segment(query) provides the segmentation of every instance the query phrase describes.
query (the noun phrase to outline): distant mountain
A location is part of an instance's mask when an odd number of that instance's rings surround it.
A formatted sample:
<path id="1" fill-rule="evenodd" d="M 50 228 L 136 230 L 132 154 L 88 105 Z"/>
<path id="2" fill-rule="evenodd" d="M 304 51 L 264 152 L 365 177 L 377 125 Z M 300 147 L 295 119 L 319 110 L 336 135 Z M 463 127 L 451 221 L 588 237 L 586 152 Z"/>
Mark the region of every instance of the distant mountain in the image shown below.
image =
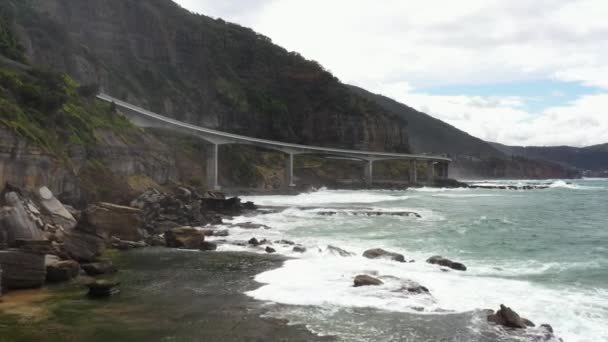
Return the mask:
<path id="1" fill-rule="evenodd" d="M 585 171 L 587 170 L 596 172 L 608 170 L 608 144 L 598 145 L 582 148 L 571 147 L 567 146 L 545 147 L 533 146 L 529 147 L 511 146 L 493 143 L 494 147 L 509 155 L 519 156 L 555 162 L 568 167 L 573 167 Z"/>
<path id="2" fill-rule="evenodd" d="M 577 177 L 581 174 L 569 166 L 558 164 L 547 159 L 538 160 L 534 157 L 515 154 L 473 136 L 429 115 L 384 96 L 375 94 L 360 88 L 351 85 L 351 89 L 361 95 L 373 101 L 390 112 L 405 118 L 408 122 L 408 130 L 411 148 L 414 153 L 447 154 L 454 160 L 449 172 L 452 177 L 464 179 L 483 178 L 570 178 Z"/>

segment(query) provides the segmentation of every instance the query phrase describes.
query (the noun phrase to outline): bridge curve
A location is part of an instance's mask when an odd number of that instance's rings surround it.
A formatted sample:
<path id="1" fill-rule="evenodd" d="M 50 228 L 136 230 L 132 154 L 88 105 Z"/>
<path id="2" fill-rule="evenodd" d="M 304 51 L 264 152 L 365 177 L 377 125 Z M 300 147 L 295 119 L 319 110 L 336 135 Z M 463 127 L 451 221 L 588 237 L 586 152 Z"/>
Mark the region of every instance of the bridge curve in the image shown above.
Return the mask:
<path id="1" fill-rule="evenodd" d="M 282 152 L 289 155 L 287 163 L 287 173 L 289 184 L 293 187 L 293 160 L 295 155 L 304 154 L 316 154 L 349 158 L 366 161 L 368 165 L 365 170 L 367 183 L 371 184 L 372 180 L 373 166 L 373 161 L 394 160 L 407 160 L 414 161 L 414 167 L 409 173 L 415 184 L 417 181 L 416 162 L 426 162 L 430 165 L 434 176 L 435 165 L 441 165 L 438 172 L 440 177 L 447 177 L 448 166 L 452 159 L 441 156 L 408 154 L 354 150 L 296 144 L 251 137 L 215 130 L 191 124 L 177 120 L 155 113 L 103 93 L 97 95 L 98 99 L 109 103 L 113 103 L 137 126 L 145 128 L 162 128 L 179 131 L 185 134 L 196 136 L 210 143 L 207 175 L 209 186 L 215 189 L 219 189 L 218 178 L 218 146 L 226 144 L 241 144 L 252 145 Z"/>

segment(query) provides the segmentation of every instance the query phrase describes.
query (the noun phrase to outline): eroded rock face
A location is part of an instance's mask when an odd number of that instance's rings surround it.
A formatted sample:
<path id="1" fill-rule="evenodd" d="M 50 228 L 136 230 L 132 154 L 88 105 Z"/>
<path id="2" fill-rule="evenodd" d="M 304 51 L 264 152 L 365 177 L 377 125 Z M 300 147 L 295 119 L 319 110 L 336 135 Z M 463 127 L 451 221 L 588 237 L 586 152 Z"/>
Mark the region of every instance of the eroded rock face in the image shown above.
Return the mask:
<path id="1" fill-rule="evenodd" d="M 143 240 L 144 236 L 142 229 L 141 211 L 140 209 L 107 203 L 99 203 L 88 207 L 83 216 L 82 229 L 86 231 L 104 238 L 108 239 L 113 236 L 125 241 L 139 241 Z"/>
<path id="2" fill-rule="evenodd" d="M 37 210 L 35 207 L 26 205 L 26 200 L 17 193 L 15 192 L 7 192 L 4 199 L 7 206 L 0 209 L 0 226 L 4 227 L 2 229 L 6 245 L 14 246 L 16 240 L 43 240 L 44 238 L 41 230 L 36 223 L 32 214 L 32 210 Z"/>
<path id="3" fill-rule="evenodd" d="M 378 286 L 383 284 L 384 283 L 380 280 L 376 278 L 372 277 L 368 275 L 357 275 L 354 280 L 354 287 L 369 286 Z"/>
<path id="4" fill-rule="evenodd" d="M 465 265 L 461 263 L 457 262 L 454 262 L 449 259 L 445 258 L 441 256 L 434 256 L 430 258 L 425 262 L 432 264 L 436 264 L 442 266 L 448 267 L 452 269 L 462 271 L 466 271 L 467 269 Z"/>
<path id="5" fill-rule="evenodd" d="M 204 232 L 192 227 L 187 226 L 183 227 L 175 228 L 174 229 L 167 231 L 164 235 L 167 247 L 176 248 L 194 249 L 198 249 L 204 240 Z"/>
<path id="6" fill-rule="evenodd" d="M 0 269 L 2 269 L 2 287 L 7 290 L 18 289 L 39 288 L 43 285 L 46 277 L 45 255 L 27 253 L 17 250 L 2 250 L 0 253 Z"/>
<path id="7" fill-rule="evenodd" d="M 493 314 L 487 316 L 487 321 L 495 324 L 510 328 L 519 329 L 525 329 L 528 327 L 532 327 L 536 326 L 529 320 L 521 317 L 512 309 L 501 304 L 500 309 Z"/>
<path id="8" fill-rule="evenodd" d="M 68 231 L 72 229 L 76 226 L 77 222 L 76 218 L 72 214 L 54 195 L 47 187 L 40 187 L 36 193 L 38 202 L 47 219 L 47 221 L 53 224 L 61 226 L 63 229 Z"/>
<path id="9" fill-rule="evenodd" d="M 400 262 L 405 262 L 405 259 L 403 255 L 398 253 L 390 252 L 383 249 L 378 248 L 376 249 L 372 249 L 368 250 L 363 253 L 363 256 L 370 259 L 387 259 Z"/>

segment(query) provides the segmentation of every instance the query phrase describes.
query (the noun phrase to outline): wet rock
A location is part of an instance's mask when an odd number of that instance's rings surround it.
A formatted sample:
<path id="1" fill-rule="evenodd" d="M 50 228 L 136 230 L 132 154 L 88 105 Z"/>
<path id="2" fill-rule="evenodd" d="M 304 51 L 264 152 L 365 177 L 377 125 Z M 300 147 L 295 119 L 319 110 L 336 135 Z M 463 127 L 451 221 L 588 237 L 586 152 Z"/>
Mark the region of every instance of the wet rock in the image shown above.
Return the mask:
<path id="1" fill-rule="evenodd" d="M 22 251 L 10 249 L 12 250 L 4 250 L 0 251 L 0 269 L 2 269 L 2 279 L 1 281 L 3 288 L 8 290 L 15 289 L 19 289 L 38 288 L 42 286 L 46 277 L 45 257 L 44 255 L 28 253 Z"/>
<path id="2" fill-rule="evenodd" d="M 348 257 L 355 256 L 355 253 L 350 252 L 335 246 L 329 245 L 328 244 L 327 249 L 331 254 L 337 255 L 336 254 L 343 257 Z"/>
<path id="3" fill-rule="evenodd" d="M 405 281 L 400 289 L 394 292 L 402 292 L 410 294 L 426 294 L 430 293 L 429 289 L 422 285 L 416 282 L 412 281 Z"/>
<path id="4" fill-rule="evenodd" d="M 199 249 L 202 251 L 213 251 L 217 249 L 217 244 L 213 243 L 214 242 L 203 241 L 200 245 Z"/>
<path id="5" fill-rule="evenodd" d="M 405 257 L 401 254 L 396 253 L 387 251 L 379 248 L 376 249 L 371 249 L 364 252 L 363 255 L 364 257 L 372 259 L 379 259 L 377 258 L 385 259 L 389 259 L 395 261 L 401 262 L 405 262 Z"/>
<path id="6" fill-rule="evenodd" d="M 97 203 L 99 204 L 89 206 L 83 215 L 83 220 L 79 229 L 101 237 L 107 239 L 113 236 L 125 241 L 141 241 L 144 237 L 142 229 L 141 210 L 136 208 L 116 205 L 109 203 Z"/>
<path id="7" fill-rule="evenodd" d="M 166 245 L 167 247 L 176 248 L 194 249 L 198 249 L 204 240 L 204 233 L 196 228 L 186 226 L 172 229 L 168 231 L 164 234 Z"/>
<path id="8" fill-rule="evenodd" d="M 466 271 L 467 269 L 465 265 L 461 263 L 455 262 L 441 256 L 434 256 L 430 258 L 425 262 L 432 264 L 436 264 L 442 266 L 448 267 L 452 269 L 462 271 Z"/>
<path id="9" fill-rule="evenodd" d="M 524 318 L 522 318 L 514 311 L 512 309 L 501 304 L 500 309 L 493 314 L 487 316 L 487 320 L 492 323 L 506 327 L 510 328 L 519 329 L 524 329 L 528 327 L 533 327 L 534 325 L 532 322 Z"/>
<path id="10" fill-rule="evenodd" d="M 277 251 L 274 248 L 267 246 L 265 249 L 266 252 L 270 254 L 274 253 Z"/>
<path id="11" fill-rule="evenodd" d="M 294 244 L 295 246 L 295 242 L 288 240 L 278 240 L 274 242 L 278 244 L 293 246 Z"/>
<path id="12" fill-rule="evenodd" d="M 263 224 L 257 224 L 250 222 L 244 222 L 246 223 L 242 223 L 232 224 L 231 227 L 245 229 L 270 229 L 272 228 L 268 226 Z"/>
<path id="13" fill-rule="evenodd" d="M 46 265 L 46 281 L 52 283 L 59 282 L 68 281 L 78 276 L 80 269 L 80 265 L 76 261 L 70 260 L 58 261 L 60 260 L 47 260 Z"/>
<path id="14" fill-rule="evenodd" d="M 357 275 L 354 280 L 354 287 L 369 286 L 378 286 L 383 284 L 384 283 L 380 280 L 376 278 L 372 277 L 368 275 Z"/>
<path id="15" fill-rule="evenodd" d="M 215 230 L 212 235 L 218 237 L 225 237 L 229 235 L 229 231 L 227 230 Z"/>
<path id="16" fill-rule="evenodd" d="M 96 276 L 106 274 L 116 273 L 117 270 L 111 261 L 102 261 L 98 262 L 85 264 L 82 264 L 81 267 L 87 275 L 92 276 Z"/>
<path id="17" fill-rule="evenodd" d="M 301 253 L 305 253 L 307 251 L 306 247 L 299 245 L 293 247 L 293 252 Z"/>
<path id="18" fill-rule="evenodd" d="M 540 327 L 547 331 L 549 333 L 553 334 L 554 332 L 554 330 L 552 326 L 548 324 L 541 324 Z"/>
<path id="19" fill-rule="evenodd" d="M 96 280 L 85 285 L 89 288 L 88 296 L 92 298 L 100 298 L 109 297 L 116 294 L 120 292 L 118 288 L 120 284 L 119 282 L 116 282 L 104 280 Z"/>
<path id="20" fill-rule="evenodd" d="M 259 246 L 260 244 L 260 242 L 255 238 L 251 238 L 248 242 L 249 245 L 255 246 Z"/>
<path id="21" fill-rule="evenodd" d="M 94 261 L 102 254 L 106 247 L 105 242 L 101 237 L 81 232 L 76 229 L 66 234 L 64 241 L 62 245 L 62 250 L 71 258 L 80 262 L 90 262 Z"/>

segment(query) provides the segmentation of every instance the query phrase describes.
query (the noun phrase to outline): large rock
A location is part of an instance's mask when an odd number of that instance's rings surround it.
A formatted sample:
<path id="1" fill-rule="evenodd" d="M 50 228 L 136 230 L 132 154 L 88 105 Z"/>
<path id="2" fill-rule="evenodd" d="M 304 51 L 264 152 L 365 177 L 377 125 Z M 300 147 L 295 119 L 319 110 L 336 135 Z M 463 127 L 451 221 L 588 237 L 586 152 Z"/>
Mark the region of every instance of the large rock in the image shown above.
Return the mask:
<path id="1" fill-rule="evenodd" d="M 442 266 L 448 267 L 457 270 L 462 271 L 466 271 L 467 269 L 465 265 L 461 263 L 457 262 L 454 262 L 448 259 L 441 256 L 434 256 L 430 258 L 425 262 L 432 264 L 436 264 Z"/>
<path id="2" fill-rule="evenodd" d="M 534 327 L 535 325 L 531 321 L 521 317 L 514 311 L 512 309 L 501 304 L 500 309 L 493 314 L 487 316 L 487 321 L 495 324 L 510 328 L 519 329 L 524 329 L 528 327 Z"/>
<path id="3" fill-rule="evenodd" d="M 139 241 L 143 239 L 144 235 L 142 229 L 141 210 L 136 208 L 116 205 L 109 203 L 100 203 L 88 207 L 84 214 L 83 230 L 107 239 L 113 236 L 125 241 Z"/>
<path id="4" fill-rule="evenodd" d="M 85 285 L 89 288 L 88 296 L 92 298 L 102 298 L 111 296 L 119 293 L 120 292 L 118 288 L 120 284 L 119 282 L 110 281 L 106 280 L 96 280 Z"/>
<path id="5" fill-rule="evenodd" d="M 4 241 L 8 246 L 13 246 L 16 240 L 43 240 L 44 238 L 41 230 L 39 229 L 30 212 L 30 207 L 26 208 L 20 196 L 15 192 L 9 192 L 5 194 L 5 201 L 7 206 L 0 209 L 0 225 Z"/>
<path id="6" fill-rule="evenodd" d="M 104 251 L 106 247 L 105 242 L 101 237 L 76 230 L 74 230 L 66 234 L 62 247 L 63 251 L 71 258 L 81 262 L 91 262 L 96 260 Z"/>
<path id="7" fill-rule="evenodd" d="M 379 258 L 384 259 L 388 259 L 400 262 L 405 262 L 405 257 L 401 254 L 396 253 L 387 251 L 379 248 L 375 249 L 371 249 L 364 252 L 363 255 L 364 257 L 372 259 L 377 259 Z"/>
<path id="8" fill-rule="evenodd" d="M 0 251 L 0 269 L 2 269 L 2 284 L 3 288 L 8 290 L 15 289 L 19 289 L 36 288 L 41 287 L 44 283 L 46 275 L 45 256 L 38 254 L 32 254 L 13 249 Z"/>
<path id="9" fill-rule="evenodd" d="M 201 245 L 204 240 L 204 232 L 192 227 L 187 226 L 183 227 L 175 228 L 164 233 L 165 240 L 167 247 L 176 248 L 194 249 L 198 249 Z"/>
<path id="10" fill-rule="evenodd" d="M 69 231 L 75 227 L 77 223 L 76 219 L 70 212 L 53 194 L 47 187 L 42 187 L 37 191 L 38 202 L 48 221 L 53 224 L 61 226 L 64 229 Z"/>
<path id="11" fill-rule="evenodd" d="M 52 283 L 57 282 L 61 282 L 70 280 L 78 276 L 80 271 L 80 265 L 75 261 L 71 260 L 67 260 L 61 261 L 47 258 L 46 267 L 46 281 Z"/>
<path id="12" fill-rule="evenodd" d="M 354 287 L 369 286 L 378 286 L 383 284 L 384 283 L 380 280 L 376 278 L 372 277 L 368 275 L 357 275 L 354 280 Z"/>

